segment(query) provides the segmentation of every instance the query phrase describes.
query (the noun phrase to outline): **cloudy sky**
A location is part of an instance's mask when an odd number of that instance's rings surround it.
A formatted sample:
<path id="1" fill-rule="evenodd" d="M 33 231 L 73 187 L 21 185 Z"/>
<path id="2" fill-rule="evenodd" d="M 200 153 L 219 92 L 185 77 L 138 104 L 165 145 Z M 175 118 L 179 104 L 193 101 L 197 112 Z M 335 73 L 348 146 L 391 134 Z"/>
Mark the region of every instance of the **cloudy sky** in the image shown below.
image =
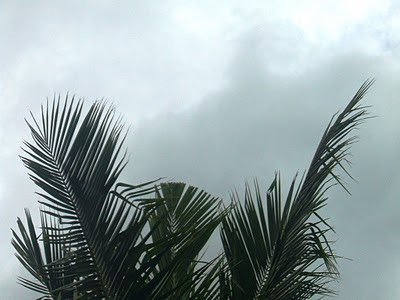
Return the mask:
<path id="1" fill-rule="evenodd" d="M 85 98 L 87 107 L 96 99 L 104 98 L 116 104 L 130 128 L 127 144 L 131 161 L 122 178 L 133 183 L 165 176 L 169 179 L 191 183 L 225 199 L 234 188 L 241 189 L 245 181 L 256 177 L 266 187 L 277 170 L 281 170 L 284 181 L 290 181 L 296 171 L 304 171 L 332 114 L 344 107 L 365 79 L 373 77 L 377 80 L 365 99 L 366 104 L 372 105 L 371 113 L 378 116 L 364 124 L 358 132 L 361 141 L 354 146 L 351 172 L 358 182 L 347 180 L 347 186 L 353 192 L 351 197 L 339 189 L 330 193 L 330 202 L 323 214 L 329 216 L 337 232 L 335 248 L 338 254 L 353 259 L 340 261 L 341 280 L 335 287 L 339 293 L 338 299 L 400 299 L 400 201 L 397 187 L 400 183 L 400 84 L 400 5 L 395 1 L 372 0 L 354 1 L 292 1 L 117 1 L 31 1 L 5 1 L 0 4 L 0 225 L 1 262 L 0 288 L 4 299 L 31 299 L 32 295 L 16 284 L 16 276 L 25 274 L 12 253 L 10 227 L 16 228 L 16 218 L 23 215 L 24 206 L 37 212 L 37 189 L 30 181 L 18 156 L 23 140 L 30 137 L 24 122 L 30 111 L 37 113 L 41 104 L 55 93 L 63 95 L 67 92 Z"/>

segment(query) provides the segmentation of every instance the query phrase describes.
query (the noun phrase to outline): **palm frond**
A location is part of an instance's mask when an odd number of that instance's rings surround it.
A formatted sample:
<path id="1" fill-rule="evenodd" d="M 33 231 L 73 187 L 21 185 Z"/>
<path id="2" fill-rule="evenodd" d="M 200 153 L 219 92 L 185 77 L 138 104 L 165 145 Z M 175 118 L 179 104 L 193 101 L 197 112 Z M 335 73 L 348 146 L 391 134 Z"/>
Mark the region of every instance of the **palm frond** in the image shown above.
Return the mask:
<path id="1" fill-rule="evenodd" d="M 12 244 L 16 251 L 16 257 L 30 274 L 37 280 L 34 281 L 19 277 L 18 280 L 21 285 L 39 293 L 43 295 L 42 299 L 52 299 L 51 290 L 54 285 L 54 278 L 50 277 L 46 274 L 45 266 L 47 263 L 43 256 L 38 242 L 38 238 L 29 210 L 26 209 L 25 212 L 28 231 L 25 227 L 22 221 L 18 218 L 17 222 L 20 234 L 19 236 L 13 229 L 12 232 L 13 235 Z"/>
<path id="2" fill-rule="evenodd" d="M 220 211 L 221 201 L 207 193 L 195 187 L 177 182 L 173 183 L 161 183 L 156 191 L 156 198 L 162 201 L 149 218 L 149 223 L 152 230 L 152 238 L 156 243 L 166 239 L 174 240 L 172 247 L 164 254 L 158 266 L 160 272 L 173 266 L 173 273 L 162 288 L 167 291 L 174 291 L 167 297 L 170 299 L 208 299 L 215 294 L 210 292 L 217 281 L 218 261 L 203 263 L 199 261 L 201 251 L 226 214 L 227 210 Z M 163 295 L 162 299 L 168 299 Z"/>
<path id="3" fill-rule="evenodd" d="M 101 256 L 96 252 L 97 247 L 94 237 L 97 233 L 94 229 L 106 201 L 107 196 L 123 167 L 123 160 L 116 162 L 120 147 L 119 138 L 122 128 L 118 121 L 113 124 L 112 119 L 114 113 L 112 108 L 106 110 L 105 105 L 99 102 L 95 103 L 79 126 L 80 117 L 83 103 L 79 101 L 75 106 L 73 98 L 70 104 L 67 97 L 63 108 L 60 108 L 60 99 L 54 100 L 51 109 L 48 103 L 46 110 L 42 107 L 42 121 L 40 127 L 35 117 L 33 120 L 36 127 L 27 122 L 35 144 L 25 142 L 28 157 L 22 157 L 23 162 L 31 172 L 30 177 L 44 191 L 39 193 L 45 199 L 40 202 L 47 208 L 42 212 L 59 219 L 56 229 L 53 225 L 49 230 L 58 230 L 57 234 L 49 235 L 50 244 L 62 243 L 66 248 L 63 252 L 68 255 L 60 258 L 64 264 L 67 260 L 70 267 L 62 270 L 63 276 L 74 278 L 73 282 L 76 288 L 83 294 L 89 293 L 101 297 L 105 295 L 103 279 L 99 269 L 101 262 Z M 76 271 L 78 263 L 81 274 L 77 275 Z"/>
<path id="4" fill-rule="evenodd" d="M 114 122 L 114 109 L 101 102 L 94 103 L 81 121 L 82 101 L 69 100 L 67 96 L 64 106 L 60 106 L 60 100 L 53 99 L 53 103 L 42 109 L 40 125 L 34 117 L 32 124 L 27 121 L 34 143 L 25 142 L 27 157 L 22 157 L 23 162 L 30 171 L 30 177 L 43 190 L 37 194 L 42 196 L 40 203 L 44 206 L 42 222 L 44 252 L 47 260 L 44 264 L 44 272 L 49 276 L 60 279 L 57 286 L 46 283 L 49 293 L 55 297 L 61 293 L 63 299 L 74 297 L 117 299 L 126 299 L 139 282 L 141 287 L 140 293 L 150 294 L 143 286 L 147 283 L 147 289 L 158 284 L 162 280 L 151 275 L 167 245 L 163 242 L 151 243 L 149 234 L 143 237 L 141 234 L 149 216 L 157 205 L 157 201 L 142 199 L 147 195 L 154 194 L 154 181 L 135 186 L 116 182 L 125 164 L 125 155 L 120 156 L 123 138 L 121 138 L 122 126 L 119 118 Z M 26 244 L 37 243 L 32 235 L 24 240 Z M 24 243 L 15 235 L 14 245 L 21 247 Z M 143 253 L 149 254 L 143 257 Z"/>
<path id="5" fill-rule="evenodd" d="M 344 164 L 347 160 L 349 147 L 357 138 L 349 135 L 356 127 L 368 117 L 366 107 L 359 103 L 374 81 L 366 81 L 341 113 L 332 119 L 322 137 L 307 173 L 296 186 L 296 177 L 292 182 L 285 200 L 282 195 L 280 179 L 278 173 L 267 192 L 266 199 L 262 197 L 257 183 L 255 183 L 255 201 L 251 188 L 246 184 L 244 203 L 242 204 L 237 194 L 231 195 L 234 206 L 233 213 L 222 223 L 221 236 L 225 253 L 229 266 L 230 277 L 224 277 L 222 281 L 231 288 L 231 294 L 226 298 L 233 299 L 308 299 L 315 295 L 330 295 L 334 292 L 327 287 L 327 283 L 336 278 L 337 272 L 335 255 L 330 246 L 326 233 L 332 230 L 327 221 L 319 216 L 318 210 L 326 204 L 327 198 L 324 193 L 336 182 L 346 189 L 341 178 L 337 173 L 338 167 L 348 174 Z"/>

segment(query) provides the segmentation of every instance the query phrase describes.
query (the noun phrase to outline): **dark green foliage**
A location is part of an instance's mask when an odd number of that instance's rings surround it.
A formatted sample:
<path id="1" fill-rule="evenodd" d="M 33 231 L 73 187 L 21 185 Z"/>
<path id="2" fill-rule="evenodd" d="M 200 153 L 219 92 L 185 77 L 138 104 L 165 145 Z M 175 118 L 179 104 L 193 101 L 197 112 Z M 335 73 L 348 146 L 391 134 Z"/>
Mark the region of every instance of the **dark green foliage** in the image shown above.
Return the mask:
<path id="1" fill-rule="evenodd" d="M 13 244 L 17 257 L 35 280 L 19 278 L 20 284 L 41 294 L 41 299 L 308 299 L 314 295 L 328 295 L 332 293 L 325 284 L 337 276 L 336 260 L 327 238 L 327 232 L 332 230 L 327 221 L 317 213 L 326 203 L 325 191 L 336 183 L 344 186 L 335 169 L 345 169 L 349 147 L 356 139 L 348 134 L 366 118 L 366 110 L 359 102 L 373 82 L 368 80 L 360 89 L 343 112 L 331 121 L 323 136 L 308 170 L 299 183 L 294 179 L 285 199 L 282 194 L 280 178 L 278 173 L 264 198 L 256 182 L 254 191 L 247 185 L 243 203 L 237 194 L 232 194 L 232 205 L 225 209 L 221 205 L 221 201 L 201 190 L 183 183 L 160 183 L 153 181 L 135 186 L 117 181 L 126 163 L 125 154 L 121 152 L 124 139 L 120 119 L 114 120 L 114 109 L 101 102 L 94 103 L 82 119 L 82 102 L 67 98 L 62 106 L 59 98 L 42 110 L 40 121 L 34 118 L 32 123 L 28 123 L 34 143 L 24 142 L 27 156 L 21 157 L 32 179 L 41 188 L 41 227 L 38 235 L 28 210 L 26 216 L 27 227 L 18 219 L 19 233 L 13 231 Z M 224 252 L 211 262 L 201 261 L 202 250 L 219 225 Z"/>

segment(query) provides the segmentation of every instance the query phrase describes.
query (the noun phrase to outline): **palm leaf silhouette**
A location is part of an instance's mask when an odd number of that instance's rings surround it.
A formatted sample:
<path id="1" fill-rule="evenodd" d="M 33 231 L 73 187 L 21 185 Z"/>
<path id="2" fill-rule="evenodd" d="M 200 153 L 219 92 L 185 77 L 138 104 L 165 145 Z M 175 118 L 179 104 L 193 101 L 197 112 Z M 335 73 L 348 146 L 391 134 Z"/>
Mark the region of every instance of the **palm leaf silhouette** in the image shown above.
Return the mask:
<path id="1" fill-rule="evenodd" d="M 13 230 L 13 244 L 18 259 L 35 280 L 19 278 L 20 284 L 42 295 L 37 299 L 267 299 L 308 299 L 315 295 L 323 296 L 333 294 L 327 284 L 338 276 L 335 252 L 331 249 L 327 234 L 333 230 L 325 218 L 319 216 L 319 210 L 327 204 L 326 191 L 338 183 L 347 190 L 337 171 L 350 175 L 345 167 L 350 146 L 357 140 L 350 133 L 368 117 L 366 107 L 359 103 L 374 81 L 366 81 L 341 113 L 333 117 L 322 137 L 308 170 L 299 181 L 294 178 L 285 197 L 282 192 L 280 175 L 277 173 L 264 198 L 256 180 L 252 189 L 247 183 L 243 202 L 236 192 L 231 195 L 232 205 L 224 209 L 220 200 L 197 188 L 181 183 L 168 182 L 159 184 L 157 180 L 135 185 L 118 182 L 118 178 L 126 163 L 126 152 L 121 151 L 124 138 L 121 118 L 115 118 L 115 109 L 100 101 L 94 103 L 86 115 L 82 115 L 83 101 L 67 97 L 62 106 L 60 97 L 41 109 L 41 118 L 27 122 L 34 142 L 25 142 L 25 155 L 22 159 L 32 179 L 40 189 L 41 225 L 37 233 L 29 211 L 25 210 L 26 224 L 17 219 L 18 232 Z M 224 253 L 209 262 L 202 261 L 202 251 L 214 231 L 219 226 Z"/>
<path id="2" fill-rule="evenodd" d="M 225 255 L 229 266 L 229 276 L 221 276 L 221 288 L 230 292 L 225 293 L 224 299 L 308 299 L 315 295 L 330 295 L 334 292 L 327 287 L 328 282 L 337 277 L 336 257 L 331 248 L 326 234 L 332 230 L 326 220 L 319 216 L 318 210 L 326 204 L 325 192 L 336 183 L 346 188 L 336 170 L 339 168 L 348 174 L 344 164 L 347 160 L 349 146 L 356 141 L 356 137 L 348 135 L 367 118 L 366 107 L 359 103 L 374 81 L 366 81 L 341 113 L 332 119 L 324 133 L 307 172 L 296 188 L 296 178 L 292 181 L 285 200 L 282 194 L 280 176 L 276 175 L 264 198 L 256 181 L 254 191 L 246 184 L 244 202 L 242 203 L 237 193 L 231 194 L 234 205 L 233 212 L 223 223 L 221 234 Z"/>
<path id="3" fill-rule="evenodd" d="M 54 100 L 52 106 L 47 105 L 47 110 L 42 107 L 41 124 L 33 117 L 34 126 L 28 123 L 35 144 L 25 142 L 27 157 L 21 157 L 24 163 L 30 171 L 30 177 L 44 191 L 38 193 L 42 198 L 42 238 L 45 257 L 43 258 L 30 216 L 27 212 L 28 235 L 22 223 L 18 221 L 21 238 L 14 232 L 13 244 L 17 252 L 17 257 L 40 283 L 19 279 L 22 284 L 44 294 L 49 298 L 69 299 L 74 297 L 115 299 L 150 298 L 171 274 L 171 267 L 156 273 L 156 269 L 165 252 L 174 244 L 176 237 L 172 236 L 168 239 L 152 241 L 152 232 L 144 233 L 147 222 L 161 200 L 148 196 L 154 193 L 154 181 L 136 186 L 116 182 L 125 164 L 125 154 L 120 157 L 122 141 L 121 136 L 122 126 L 119 119 L 113 122 L 114 109 L 101 102 L 94 103 L 84 119 L 79 124 L 83 101 L 67 100 L 62 108 L 59 101 Z"/>

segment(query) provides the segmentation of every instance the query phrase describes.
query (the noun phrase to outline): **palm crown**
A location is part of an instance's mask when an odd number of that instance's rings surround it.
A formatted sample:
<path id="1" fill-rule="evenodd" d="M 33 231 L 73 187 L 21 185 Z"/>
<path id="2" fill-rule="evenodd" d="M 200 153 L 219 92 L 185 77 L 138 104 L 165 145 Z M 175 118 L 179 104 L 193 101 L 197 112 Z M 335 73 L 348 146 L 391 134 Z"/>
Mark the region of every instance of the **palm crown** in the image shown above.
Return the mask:
<path id="1" fill-rule="evenodd" d="M 41 294 L 40 299 L 308 299 L 315 295 L 329 295 L 333 293 L 326 284 L 337 276 L 336 258 L 326 234 L 333 229 L 317 211 L 327 203 L 325 193 L 332 185 L 339 184 L 345 188 L 337 171 L 341 169 L 348 174 L 345 168 L 349 147 L 357 139 L 350 134 L 368 115 L 365 107 L 359 103 L 373 82 L 366 81 L 341 113 L 333 117 L 323 135 L 308 170 L 299 181 L 294 178 L 285 197 L 282 193 L 280 177 L 277 173 L 264 198 L 256 181 L 253 188 L 246 184 L 243 202 L 237 193 L 232 193 L 230 206 L 225 207 L 220 200 L 197 188 L 180 183 L 154 181 L 135 185 L 118 182 L 118 178 L 127 162 L 122 147 L 125 136 L 120 118 L 114 118 L 115 110 L 101 102 L 94 103 L 83 118 L 83 101 L 67 97 L 63 105 L 59 98 L 41 109 L 41 117 L 27 123 L 34 142 L 25 142 L 23 161 L 30 173 L 30 178 L 41 188 L 41 225 L 38 235 L 30 214 L 26 209 L 26 226 L 19 218 L 17 222 L 19 232 L 13 230 L 13 244 L 17 257 L 34 279 L 18 278 L 22 285 Z M 216 228 L 220 228 L 223 252 L 211 261 L 205 262 L 201 259 L 202 250 Z"/>

